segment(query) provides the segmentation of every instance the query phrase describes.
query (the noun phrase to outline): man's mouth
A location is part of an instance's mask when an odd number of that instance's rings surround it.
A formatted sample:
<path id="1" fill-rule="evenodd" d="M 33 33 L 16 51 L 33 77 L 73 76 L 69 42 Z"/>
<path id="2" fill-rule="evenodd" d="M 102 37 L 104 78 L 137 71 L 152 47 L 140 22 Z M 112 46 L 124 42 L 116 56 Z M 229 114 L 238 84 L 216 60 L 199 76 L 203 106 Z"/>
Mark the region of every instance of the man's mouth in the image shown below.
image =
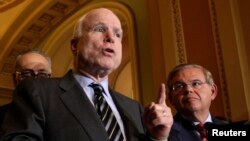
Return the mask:
<path id="1" fill-rule="evenodd" d="M 112 49 L 110 48 L 107 48 L 103 49 L 103 51 L 105 55 L 112 55 L 116 52 Z"/>
<path id="2" fill-rule="evenodd" d="M 187 101 L 185 102 L 189 101 L 198 100 L 198 98 L 194 97 L 186 97 L 184 101 Z"/>

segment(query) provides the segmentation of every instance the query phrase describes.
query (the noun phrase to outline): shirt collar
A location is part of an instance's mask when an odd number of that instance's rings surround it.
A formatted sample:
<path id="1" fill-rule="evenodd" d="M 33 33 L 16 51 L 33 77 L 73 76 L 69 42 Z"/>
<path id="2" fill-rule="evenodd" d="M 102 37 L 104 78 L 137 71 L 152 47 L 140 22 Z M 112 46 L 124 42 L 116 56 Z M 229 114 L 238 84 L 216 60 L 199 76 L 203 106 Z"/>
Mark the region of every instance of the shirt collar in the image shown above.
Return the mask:
<path id="1" fill-rule="evenodd" d="M 210 112 L 207 118 L 204 123 L 210 122 L 211 124 L 212 122 L 212 118 Z M 193 122 L 194 125 L 197 125 L 201 122 Z"/>
<path id="2" fill-rule="evenodd" d="M 76 79 L 80 84 L 83 88 L 86 87 L 90 86 L 89 85 L 89 84 L 93 83 L 97 83 L 95 82 L 94 81 L 94 80 L 89 77 L 87 77 L 87 76 L 76 73 L 74 73 L 74 76 Z M 104 89 L 106 95 L 109 91 L 108 88 L 108 79 L 109 78 L 105 79 L 99 83 L 97 84 L 100 84 Z"/>

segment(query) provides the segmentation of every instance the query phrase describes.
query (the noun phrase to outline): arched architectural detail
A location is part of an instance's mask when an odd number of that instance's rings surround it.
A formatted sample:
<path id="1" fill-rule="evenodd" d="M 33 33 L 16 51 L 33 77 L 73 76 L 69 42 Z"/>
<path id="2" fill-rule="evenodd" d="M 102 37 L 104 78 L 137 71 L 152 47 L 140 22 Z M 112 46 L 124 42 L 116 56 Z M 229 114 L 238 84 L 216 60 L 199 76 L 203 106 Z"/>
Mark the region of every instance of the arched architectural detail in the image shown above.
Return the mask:
<path id="1" fill-rule="evenodd" d="M 225 112 L 225 118 L 228 118 L 226 119 L 231 120 L 231 112 L 230 108 L 228 92 L 226 79 L 225 75 L 224 64 L 221 47 L 220 39 L 219 35 L 219 31 L 217 21 L 215 6 L 214 0 L 209 0 L 210 9 L 212 26 L 213 30 L 215 45 L 216 53 L 218 64 L 218 66 L 219 70 L 218 70 L 220 78 L 220 82 L 222 90 L 221 92 L 222 92 L 223 103 Z"/>
<path id="2" fill-rule="evenodd" d="M 16 6 L 24 1 L 25 0 L 1 0 L 0 3 L 0 12 L 3 12 L 7 10 Z"/>
<path id="3" fill-rule="evenodd" d="M 185 45 L 183 29 L 181 17 L 180 7 L 179 0 L 171 0 L 172 5 L 172 9 L 174 22 L 175 33 L 176 39 L 176 43 L 177 47 L 176 49 L 178 57 L 178 62 L 179 64 L 184 63 L 186 63 L 187 62 L 186 55 Z"/>
<path id="4" fill-rule="evenodd" d="M 136 37 L 133 11 L 126 4 L 119 1 L 100 1 L 82 0 L 78 1 L 72 0 L 60 0 L 56 1 L 29 1 L 23 2 L 22 12 L 18 13 L 16 18 L 12 25 L 8 26 L 8 33 L 3 36 L 1 42 L 1 46 L 10 46 L 3 49 L 0 54 L 1 61 L 0 70 L 0 85 L 6 85 L 6 90 L 4 93 L 9 101 L 9 95 L 12 94 L 13 87 L 11 75 L 13 63 L 17 54 L 26 49 L 33 48 L 38 48 L 42 50 L 52 58 L 52 75 L 55 77 L 60 77 L 72 67 L 73 59 L 70 49 L 70 42 L 74 25 L 77 19 L 87 11 L 94 8 L 103 7 L 109 8 L 117 14 L 121 21 L 124 30 L 123 47 L 123 58 L 122 63 L 118 69 L 110 77 L 110 86 L 115 88 L 116 81 L 123 70 L 127 63 L 131 63 L 132 81 L 127 83 L 133 83 L 133 96 L 128 96 L 138 100 L 139 100 L 139 91 L 136 60 L 135 35 Z M 15 26 L 19 24 L 19 27 Z"/>

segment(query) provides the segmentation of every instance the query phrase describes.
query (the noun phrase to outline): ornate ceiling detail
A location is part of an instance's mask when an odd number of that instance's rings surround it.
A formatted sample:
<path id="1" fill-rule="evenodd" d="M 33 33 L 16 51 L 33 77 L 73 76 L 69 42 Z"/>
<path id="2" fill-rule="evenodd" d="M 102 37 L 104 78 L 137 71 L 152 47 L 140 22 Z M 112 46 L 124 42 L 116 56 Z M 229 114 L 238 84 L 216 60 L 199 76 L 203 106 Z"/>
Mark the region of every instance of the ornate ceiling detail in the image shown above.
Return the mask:
<path id="1" fill-rule="evenodd" d="M 25 0 L 0 0 L 0 12 L 2 12 L 14 7 L 23 2 Z"/>
<path id="2" fill-rule="evenodd" d="M 26 4 L 29 6 L 24 8 L 24 11 L 16 17 L 12 24 L 9 28 L 8 31 L 0 41 L 5 41 L 1 43 L 1 47 L 9 49 L 5 50 L 5 54 L 0 61 L 0 92 L 2 92 L 1 99 L 5 99 L 9 100 L 12 98 L 8 95 L 12 95 L 12 93 L 14 86 L 12 83 L 12 74 L 16 56 L 24 50 L 34 48 L 40 48 L 45 50 L 51 53 L 54 60 L 56 60 L 62 56 L 56 56 L 53 49 L 57 50 L 62 51 L 59 44 L 63 42 L 60 37 L 64 35 L 68 31 L 60 28 L 67 28 L 66 29 L 73 25 L 68 22 L 74 20 L 75 16 L 80 16 L 76 13 L 82 13 L 86 9 L 96 7 L 104 7 L 102 6 L 110 7 L 121 19 L 123 30 L 124 28 L 128 30 L 127 24 L 132 25 L 133 27 L 132 17 L 127 17 L 129 11 L 122 4 L 114 2 L 101 2 L 89 4 L 90 0 L 52 0 L 45 5 L 41 5 L 45 3 L 37 1 L 31 1 L 35 3 Z M 128 42 L 127 32 L 124 30 L 123 44 L 131 48 L 124 47 L 123 50 L 123 59 L 124 64 L 128 62 L 130 57 L 129 49 L 134 48 L 133 31 L 135 30 L 129 30 L 131 35 L 130 39 Z M 118 75 L 118 73 L 114 73 L 112 78 L 109 80 L 115 79 Z M 61 35 L 58 36 L 54 33 L 58 33 Z M 125 67 L 122 63 L 120 67 Z M 29 7 L 34 5 L 38 7 Z M 117 72 L 121 71 L 119 68 Z"/>
<path id="3" fill-rule="evenodd" d="M 56 1 L 52 1 L 52 6 L 45 10 L 44 12 L 37 16 L 36 20 L 30 24 L 14 44 L 8 56 L 8 59 L 5 60 L 3 66 L 1 70 L 1 73 L 12 73 L 15 60 L 15 58 L 18 54 L 24 50 L 34 48 L 43 40 L 49 32 L 50 32 L 66 19 L 69 16 L 80 8 L 89 1 L 87 0 L 83 1 L 73 0 L 60 0 Z M 15 1 L 13 0 L 5 0 L 4 5 L 8 6 L 7 2 L 11 3 L 15 3 Z"/>

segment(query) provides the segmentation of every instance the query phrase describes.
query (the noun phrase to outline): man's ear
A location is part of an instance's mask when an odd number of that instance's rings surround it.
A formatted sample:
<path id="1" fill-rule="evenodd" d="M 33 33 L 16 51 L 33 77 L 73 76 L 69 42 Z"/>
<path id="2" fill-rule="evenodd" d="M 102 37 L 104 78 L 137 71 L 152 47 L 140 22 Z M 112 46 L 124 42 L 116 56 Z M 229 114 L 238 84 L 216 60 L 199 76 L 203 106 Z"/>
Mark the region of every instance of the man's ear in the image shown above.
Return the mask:
<path id="1" fill-rule="evenodd" d="M 212 84 L 211 87 L 211 92 L 212 90 L 211 96 L 213 101 L 216 97 L 218 92 L 217 93 L 218 89 L 217 91 L 217 85 L 216 84 Z"/>
<path id="2" fill-rule="evenodd" d="M 77 45 L 79 40 L 77 39 L 79 38 L 73 38 L 71 41 L 71 50 L 74 55 L 77 53 Z"/>

